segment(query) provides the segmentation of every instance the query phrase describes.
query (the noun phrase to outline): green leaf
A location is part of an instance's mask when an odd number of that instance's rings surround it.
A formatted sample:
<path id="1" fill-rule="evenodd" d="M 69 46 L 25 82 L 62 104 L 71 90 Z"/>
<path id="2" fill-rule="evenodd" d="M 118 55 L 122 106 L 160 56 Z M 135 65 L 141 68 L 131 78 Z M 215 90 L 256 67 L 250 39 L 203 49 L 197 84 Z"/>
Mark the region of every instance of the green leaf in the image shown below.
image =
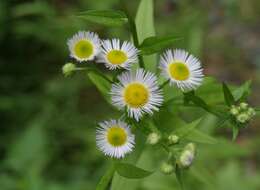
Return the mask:
<path id="1" fill-rule="evenodd" d="M 185 137 L 186 136 L 194 130 L 198 125 L 201 121 L 201 117 L 200 119 L 198 119 L 186 125 L 181 127 L 174 131 L 174 133 L 180 137 L 181 138 Z"/>
<path id="2" fill-rule="evenodd" d="M 218 140 L 211 136 L 199 130 L 195 129 L 190 133 L 190 134 L 185 137 L 187 139 L 194 142 L 206 144 L 217 144 L 218 142 Z"/>
<path id="3" fill-rule="evenodd" d="M 222 84 L 223 90 L 225 101 L 228 106 L 234 105 L 235 104 L 235 100 L 234 97 L 231 92 L 227 85 L 223 82 Z"/>
<path id="4" fill-rule="evenodd" d="M 177 164 L 176 167 L 175 172 L 176 178 L 180 186 L 180 189 L 183 190 L 184 190 L 183 178 L 181 169 Z"/>
<path id="5" fill-rule="evenodd" d="M 260 107 L 255 107 L 257 108 L 254 108 L 256 112 L 256 115 L 260 115 Z"/>
<path id="6" fill-rule="evenodd" d="M 85 11 L 80 13 L 76 15 L 79 18 L 81 18 L 86 20 L 90 22 L 96 23 L 108 26 L 120 26 L 124 24 L 128 21 L 127 17 L 125 13 L 121 11 L 109 10 L 88 10 L 90 11 Z"/>
<path id="7" fill-rule="evenodd" d="M 136 144 L 135 151 L 130 154 L 125 160 L 127 163 L 136 164 L 139 166 L 146 168 L 147 168 L 147 166 L 143 164 L 147 164 L 146 154 L 147 154 L 144 149 L 145 145 L 145 141 L 143 140 L 145 137 L 141 131 L 139 130 L 137 130 L 135 134 L 135 142 Z M 134 180 L 126 178 L 121 176 L 116 172 L 115 172 L 111 185 L 111 190 L 122 190 L 122 189 L 126 190 L 130 190 L 137 189 L 138 184 L 140 183 L 140 180 Z"/>
<path id="8" fill-rule="evenodd" d="M 149 37 L 155 36 L 154 17 L 154 5 L 153 0 L 141 0 L 139 5 L 135 20 L 137 32 L 139 43 L 142 43 L 144 39 L 148 38 Z M 152 55 L 148 56 L 144 56 L 145 68 L 151 71 L 156 71 L 156 67 L 157 63 L 156 59 L 156 55 Z"/>
<path id="9" fill-rule="evenodd" d="M 156 37 L 150 37 L 146 38 L 143 42 L 139 47 L 139 50 L 141 50 L 141 54 L 146 55 L 148 55 L 156 53 L 161 51 L 165 49 L 166 48 L 168 48 L 173 45 L 174 42 L 180 39 L 181 38 L 176 38 L 176 36 L 174 36 L 170 35 L 172 36 Z"/>
<path id="10" fill-rule="evenodd" d="M 233 126 L 232 131 L 232 141 L 235 141 L 239 133 L 239 128 L 237 126 Z"/>
<path id="11" fill-rule="evenodd" d="M 204 110 L 217 116 L 222 116 L 222 115 L 219 111 L 214 109 L 210 106 L 202 99 L 199 97 L 195 95 L 193 91 L 185 93 L 184 94 L 184 102 L 188 103 L 186 102 L 190 101 L 192 102 L 196 105 L 204 109 Z"/>
<path id="12" fill-rule="evenodd" d="M 101 76 L 95 72 L 93 71 L 91 71 L 87 74 L 89 78 L 92 82 L 98 89 L 107 101 L 110 102 L 110 98 L 109 93 L 111 86 L 111 84 Z"/>
<path id="13" fill-rule="evenodd" d="M 116 166 L 116 170 L 119 175 L 127 178 L 134 179 L 144 178 L 152 174 L 154 172 L 147 171 L 143 169 L 137 167 L 131 164 L 123 163 L 117 163 Z"/>
<path id="14" fill-rule="evenodd" d="M 6 163 L 9 166 L 13 169 L 20 172 L 24 170 L 28 171 L 33 167 L 37 167 L 35 166 L 41 167 L 43 159 L 47 159 L 43 156 L 46 152 L 46 142 L 47 144 L 46 134 L 44 130 L 45 120 L 41 118 L 36 117 L 36 119 L 32 121 L 24 131 L 16 137 L 16 141 L 11 145 L 8 151 Z"/>
<path id="15" fill-rule="evenodd" d="M 104 175 L 100 180 L 96 188 L 96 190 L 106 190 L 112 178 L 115 171 L 115 168 L 113 164 L 108 169 Z"/>
<path id="16" fill-rule="evenodd" d="M 251 81 L 246 81 L 244 84 L 232 91 L 234 95 L 235 100 L 240 101 L 245 101 L 246 99 L 249 95 L 251 91 Z"/>
<path id="17" fill-rule="evenodd" d="M 55 16 L 55 12 L 53 8 L 46 2 L 42 1 L 35 1 L 37 2 L 33 2 L 23 3 L 19 4 L 14 7 L 13 6 L 12 12 L 14 17 L 33 16 L 31 15 L 44 16 L 48 17 L 47 16 L 51 17 Z"/>

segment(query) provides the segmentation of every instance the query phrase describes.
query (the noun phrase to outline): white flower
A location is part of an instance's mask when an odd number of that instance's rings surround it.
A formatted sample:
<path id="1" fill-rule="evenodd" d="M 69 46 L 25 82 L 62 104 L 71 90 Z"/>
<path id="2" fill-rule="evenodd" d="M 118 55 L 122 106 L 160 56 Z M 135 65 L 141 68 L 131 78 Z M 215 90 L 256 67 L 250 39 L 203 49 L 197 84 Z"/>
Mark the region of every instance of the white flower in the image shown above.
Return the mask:
<path id="1" fill-rule="evenodd" d="M 135 72 L 125 72 L 118 77 L 120 83 L 114 84 L 112 86 L 111 93 L 112 99 L 112 103 L 120 109 L 127 108 L 128 116 L 134 118 L 138 121 L 144 113 L 153 114 L 153 111 L 158 111 L 159 109 L 158 107 L 163 103 L 163 97 L 161 91 L 157 84 L 157 78 L 153 73 L 144 71 L 143 69 L 139 69 Z"/>
<path id="2" fill-rule="evenodd" d="M 170 79 L 170 84 L 175 84 L 183 91 L 191 90 L 196 88 L 201 85 L 203 78 L 203 70 L 200 62 L 197 58 L 183 50 L 175 49 L 177 50 L 168 50 L 161 56 L 160 61 L 160 67 L 162 71 L 162 73 L 165 78 Z"/>
<path id="3" fill-rule="evenodd" d="M 131 133 L 130 128 L 127 124 L 119 120 L 111 120 L 109 121 L 105 121 L 99 124 L 101 126 L 97 129 L 96 134 L 96 142 L 98 147 L 105 155 L 116 158 L 123 158 L 125 155 L 133 150 L 135 142 L 135 136 Z"/>
<path id="4" fill-rule="evenodd" d="M 69 39 L 67 43 L 70 51 L 70 56 L 80 62 L 92 60 L 97 56 L 100 51 L 100 40 L 97 34 L 93 32 L 91 32 L 79 31 L 79 32 L 75 34 L 72 38 Z"/>
<path id="5" fill-rule="evenodd" d="M 119 68 L 124 68 L 128 70 L 130 70 L 132 64 L 137 62 L 137 57 L 138 51 L 134 45 L 132 43 L 125 41 L 120 46 L 120 40 L 118 39 L 114 39 L 110 40 L 104 40 L 102 43 L 102 51 L 98 57 L 98 62 L 106 63 L 105 64 L 106 67 L 112 70 Z"/>

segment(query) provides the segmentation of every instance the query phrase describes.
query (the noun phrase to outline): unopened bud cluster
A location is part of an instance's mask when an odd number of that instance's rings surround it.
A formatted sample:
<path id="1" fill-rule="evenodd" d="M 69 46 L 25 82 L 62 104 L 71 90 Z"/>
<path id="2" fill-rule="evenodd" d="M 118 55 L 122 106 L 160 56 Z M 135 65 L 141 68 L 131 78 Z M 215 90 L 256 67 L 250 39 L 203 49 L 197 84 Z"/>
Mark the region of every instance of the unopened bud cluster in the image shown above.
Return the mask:
<path id="1" fill-rule="evenodd" d="M 252 117 L 256 115 L 255 110 L 246 103 L 243 102 L 238 105 L 239 106 L 233 105 L 231 106 L 230 113 L 235 117 L 237 121 L 241 123 L 245 123 L 249 121 L 251 121 L 249 120 L 253 118 Z"/>

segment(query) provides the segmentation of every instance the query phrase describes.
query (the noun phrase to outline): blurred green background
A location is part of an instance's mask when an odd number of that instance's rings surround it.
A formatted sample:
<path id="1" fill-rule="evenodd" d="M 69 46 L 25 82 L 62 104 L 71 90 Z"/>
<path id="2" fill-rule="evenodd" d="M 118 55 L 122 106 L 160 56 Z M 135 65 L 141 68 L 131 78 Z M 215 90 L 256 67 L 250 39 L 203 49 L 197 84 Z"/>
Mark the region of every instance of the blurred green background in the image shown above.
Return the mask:
<path id="1" fill-rule="evenodd" d="M 129 33 L 126 28 L 110 28 L 88 23 L 72 16 L 77 12 L 92 9 L 121 9 L 117 0 L 0 0 L 0 112 L 0 190 L 94 190 L 97 183 L 107 167 L 107 162 L 102 154 L 97 149 L 95 145 L 95 128 L 97 122 L 115 116 L 116 110 L 105 101 L 83 72 L 70 78 L 64 78 L 61 73 L 61 66 L 69 60 L 66 40 L 79 30 L 89 30 L 98 32 L 102 38 L 118 37 L 129 41 Z M 205 74 L 214 76 L 220 81 L 224 80 L 236 84 L 240 84 L 245 80 L 252 79 L 253 92 L 250 99 L 251 105 L 259 105 L 260 61 L 260 0 L 155 0 L 155 23 L 157 35 L 173 34 L 184 38 L 177 42 L 174 47 L 184 48 L 201 58 L 205 70 Z M 233 143 L 223 138 L 230 138 L 230 131 L 225 129 L 215 129 L 214 125 L 217 120 L 208 114 L 200 128 L 212 135 L 217 136 L 221 143 L 214 145 L 199 145 L 199 151 L 195 166 L 191 170 L 185 177 L 185 182 L 187 189 L 200 190 L 260 190 L 260 154 L 259 150 L 260 142 L 260 120 L 256 118 L 247 129 L 242 130 L 237 142 Z M 179 189 L 174 176 L 164 176 L 157 172 L 144 180 L 122 180 L 117 185 L 113 184 L 113 189 L 136 190 L 166 190 Z M 160 159 L 151 158 L 149 148 L 139 162 L 153 169 Z M 139 0 L 127 1 L 131 13 L 135 16 Z M 215 99 L 215 88 L 204 93 L 208 99 Z"/>

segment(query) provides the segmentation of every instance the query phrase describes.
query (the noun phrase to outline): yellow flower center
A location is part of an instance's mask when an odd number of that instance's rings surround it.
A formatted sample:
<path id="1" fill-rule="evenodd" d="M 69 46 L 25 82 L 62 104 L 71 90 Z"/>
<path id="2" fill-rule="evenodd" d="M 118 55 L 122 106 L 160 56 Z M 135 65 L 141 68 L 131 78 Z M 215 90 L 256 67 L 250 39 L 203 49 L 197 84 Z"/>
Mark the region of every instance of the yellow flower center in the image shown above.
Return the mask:
<path id="1" fill-rule="evenodd" d="M 142 84 L 138 83 L 132 83 L 127 86 L 124 91 L 124 97 L 125 101 L 130 107 L 137 108 L 144 106 L 148 101 L 149 97 L 149 92 L 147 88 Z"/>
<path id="2" fill-rule="evenodd" d="M 120 50 L 114 50 L 110 51 L 107 55 L 107 57 L 108 61 L 114 65 L 119 65 L 123 63 L 127 60 L 127 56 L 126 53 Z"/>
<path id="3" fill-rule="evenodd" d="M 74 52 L 76 56 L 82 59 L 90 57 L 93 53 L 94 49 L 92 43 L 90 41 L 86 40 L 81 40 L 77 42 L 74 46 Z"/>
<path id="4" fill-rule="evenodd" d="M 177 80 L 183 81 L 188 79 L 190 75 L 190 73 L 189 69 L 186 64 L 185 64 L 181 62 L 175 62 L 173 63 L 172 63 L 168 66 L 169 72 L 172 78 L 176 79 Z"/>
<path id="5" fill-rule="evenodd" d="M 125 129 L 122 128 L 116 125 L 108 129 L 107 136 L 108 141 L 111 145 L 115 147 L 124 145 L 126 142 L 127 138 L 127 134 L 125 130 Z"/>

